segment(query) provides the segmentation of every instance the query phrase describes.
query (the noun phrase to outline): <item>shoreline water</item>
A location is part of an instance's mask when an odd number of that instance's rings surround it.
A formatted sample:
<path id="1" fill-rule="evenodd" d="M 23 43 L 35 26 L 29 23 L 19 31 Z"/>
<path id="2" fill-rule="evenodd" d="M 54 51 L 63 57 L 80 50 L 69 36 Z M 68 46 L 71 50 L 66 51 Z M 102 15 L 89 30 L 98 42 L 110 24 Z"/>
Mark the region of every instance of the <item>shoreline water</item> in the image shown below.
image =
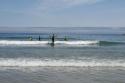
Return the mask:
<path id="1" fill-rule="evenodd" d="M 80 83 L 115 83 L 115 82 L 119 83 L 123 83 L 125 82 L 124 77 L 125 79 L 125 70 L 124 68 L 118 69 L 120 68 L 107 68 L 101 67 L 103 68 L 98 67 L 94 68 L 89 67 L 85 68 L 71 67 L 46 67 L 24 68 L 14 68 L 10 67 L 12 68 L 4 68 L 0 69 L 0 78 L 2 83 L 11 83 L 15 82 L 22 83 L 42 83 L 40 82 L 49 83 Z"/>

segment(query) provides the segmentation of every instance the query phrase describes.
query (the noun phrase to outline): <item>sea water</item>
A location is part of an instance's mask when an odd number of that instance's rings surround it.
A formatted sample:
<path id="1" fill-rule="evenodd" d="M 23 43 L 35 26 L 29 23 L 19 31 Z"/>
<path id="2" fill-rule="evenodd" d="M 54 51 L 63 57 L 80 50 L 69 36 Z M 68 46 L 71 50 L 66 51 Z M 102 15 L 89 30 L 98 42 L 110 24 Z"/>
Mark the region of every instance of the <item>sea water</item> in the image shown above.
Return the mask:
<path id="1" fill-rule="evenodd" d="M 0 82 L 3 83 L 57 83 L 125 83 L 125 50 L 124 52 L 125 46 L 125 29 L 123 28 L 97 28 L 93 27 L 89 28 L 79 27 L 81 28 L 75 27 L 71 27 L 69 28 L 54 28 L 45 30 L 38 32 L 1 32 L 0 35 Z M 55 33 L 55 45 L 51 47 L 51 35 Z M 32 36 L 32 41 L 28 38 Z M 40 42 L 39 40 L 39 36 L 41 37 Z M 66 37 L 67 41 L 63 39 Z"/>

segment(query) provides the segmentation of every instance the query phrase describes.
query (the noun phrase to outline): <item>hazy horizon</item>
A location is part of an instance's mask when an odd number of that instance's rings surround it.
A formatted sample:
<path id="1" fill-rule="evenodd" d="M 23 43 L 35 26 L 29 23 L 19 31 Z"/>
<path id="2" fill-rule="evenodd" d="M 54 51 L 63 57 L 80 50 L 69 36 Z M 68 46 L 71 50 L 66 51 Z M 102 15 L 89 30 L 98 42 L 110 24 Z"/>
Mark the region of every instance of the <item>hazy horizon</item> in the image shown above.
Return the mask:
<path id="1" fill-rule="evenodd" d="M 107 34 L 124 34 L 125 32 L 125 28 L 123 27 L 0 27 L 0 33 L 77 33 L 92 34 L 104 34 L 102 33 Z"/>

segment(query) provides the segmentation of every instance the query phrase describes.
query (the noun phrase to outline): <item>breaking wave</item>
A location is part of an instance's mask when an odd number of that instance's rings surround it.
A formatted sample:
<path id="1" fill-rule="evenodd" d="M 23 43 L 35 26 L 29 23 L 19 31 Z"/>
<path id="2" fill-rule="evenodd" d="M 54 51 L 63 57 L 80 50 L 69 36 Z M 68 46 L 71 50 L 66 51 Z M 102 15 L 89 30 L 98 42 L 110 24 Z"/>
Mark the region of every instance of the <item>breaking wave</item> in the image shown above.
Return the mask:
<path id="1" fill-rule="evenodd" d="M 57 60 L 49 59 L 37 59 L 29 58 L 31 59 L 27 58 L 29 59 L 23 58 L 13 59 L 7 58 L 9 59 L 1 58 L 0 59 L 0 66 L 3 67 L 47 67 L 45 66 L 50 67 L 125 67 L 125 61 L 123 60 L 93 60 L 89 61 L 79 60 L 69 59 L 71 60 L 67 59 L 68 60 L 64 59 Z"/>
<path id="2" fill-rule="evenodd" d="M 97 40 L 93 41 L 95 40 L 91 41 L 86 41 L 88 40 L 84 41 L 80 40 L 82 41 L 55 41 L 55 45 L 111 45 L 124 44 L 124 42 L 117 42 L 103 41 L 95 41 Z M 11 41 L 7 40 L 0 40 L 0 45 L 22 45 L 20 46 L 25 45 L 46 45 L 51 44 L 51 41 L 15 41 L 9 40 Z"/>
<path id="3" fill-rule="evenodd" d="M 51 44 L 51 41 L 13 41 L 5 40 L 1 40 L 0 43 L 0 45 L 46 45 Z M 96 44 L 99 42 L 97 41 L 55 41 L 55 44 L 60 45 L 85 45 Z"/>

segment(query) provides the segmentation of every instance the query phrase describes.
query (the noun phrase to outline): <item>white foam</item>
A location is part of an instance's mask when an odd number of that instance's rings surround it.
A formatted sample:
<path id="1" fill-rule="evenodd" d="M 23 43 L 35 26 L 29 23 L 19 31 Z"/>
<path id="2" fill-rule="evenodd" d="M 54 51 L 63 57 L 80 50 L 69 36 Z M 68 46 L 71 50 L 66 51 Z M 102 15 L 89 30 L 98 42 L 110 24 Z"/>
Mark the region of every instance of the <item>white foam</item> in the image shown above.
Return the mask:
<path id="1" fill-rule="evenodd" d="M 61 44 L 74 45 L 87 45 L 96 44 L 100 42 L 98 41 L 56 41 L 55 44 Z"/>
<path id="2" fill-rule="evenodd" d="M 15 41 L 9 40 L 11 41 L 7 40 L 0 40 L 0 45 L 47 45 L 47 44 L 52 42 L 50 41 Z M 55 44 L 60 45 L 60 44 L 63 45 L 90 45 L 99 43 L 99 41 L 55 41 Z"/>
<path id="3" fill-rule="evenodd" d="M 13 59 L 7 59 L 1 58 L 0 61 L 0 66 L 3 67 L 37 67 L 42 66 L 40 67 L 44 66 L 43 67 L 47 66 L 54 67 L 71 67 L 69 66 L 76 67 L 106 67 L 104 66 L 108 67 L 106 66 L 111 67 L 118 67 L 116 66 L 121 67 L 125 67 L 125 61 L 123 60 L 124 61 L 120 60 L 113 60 L 115 61 L 107 60 L 104 61 L 102 60 L 103 61 L 99 60 L 101 61 L 97 60 L 86 61 L 76 60 L 72 60 L 72 59 L 70 60 L 66 59 L 68 60 L 62 59 L 58 60 L 46 59 L 31 59 L 33 58 L 27 59 L 23 58 Z"/>
<path id="4" fill-rule="evenodd" d="M 46 44 L 49 42 L 47 41 L 13 41 L 5 40 L 1 40 L 0 43 L 0 45 L 33 45 Z"/>

